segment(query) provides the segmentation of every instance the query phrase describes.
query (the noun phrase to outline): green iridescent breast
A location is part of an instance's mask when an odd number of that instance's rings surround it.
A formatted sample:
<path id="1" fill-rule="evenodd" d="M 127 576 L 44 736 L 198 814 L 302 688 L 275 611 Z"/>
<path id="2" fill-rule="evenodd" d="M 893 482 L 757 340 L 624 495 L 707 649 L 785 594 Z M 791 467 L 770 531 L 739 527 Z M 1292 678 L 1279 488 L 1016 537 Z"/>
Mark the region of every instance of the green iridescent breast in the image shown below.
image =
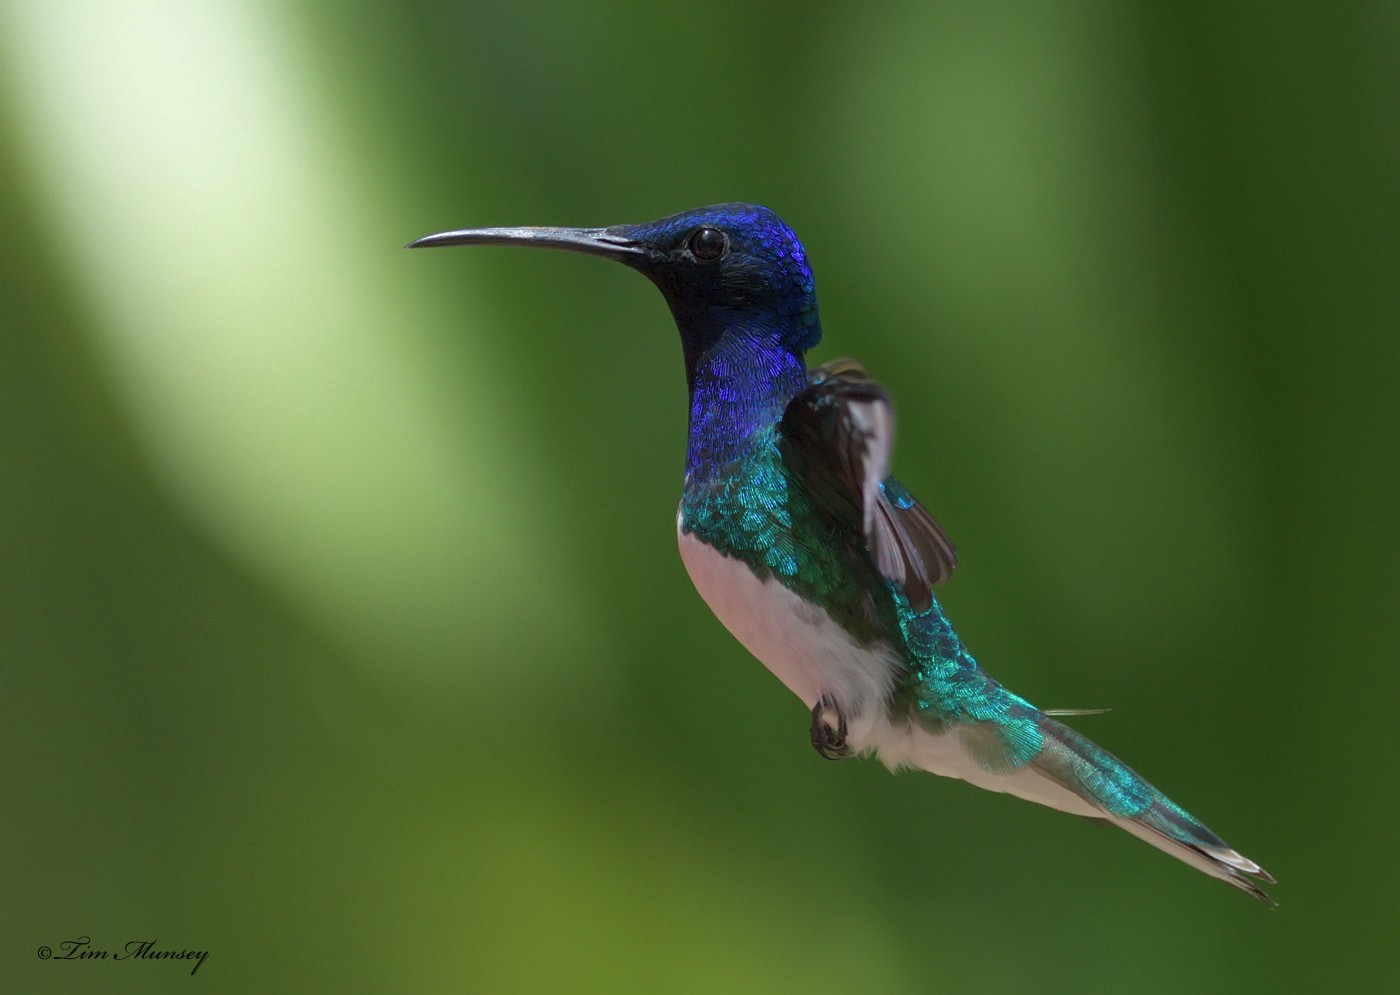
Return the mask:
<path id="1" fill-rule="evenodd" d="M 700 480 L 688 479 L 681 503 L 681 529 L 724 554 L 744 562 L 760 579 L 774 578 L 794 592 L 822 607 L 863 645 L 888 636 L 875 601 L 881 585 L 862 553 L 853 548 L 849 537 L 837 536 L 820 520 L 800 485 L 792 478 L 778 448 L 776 427 L 758 431 L 737 458 Z"/>

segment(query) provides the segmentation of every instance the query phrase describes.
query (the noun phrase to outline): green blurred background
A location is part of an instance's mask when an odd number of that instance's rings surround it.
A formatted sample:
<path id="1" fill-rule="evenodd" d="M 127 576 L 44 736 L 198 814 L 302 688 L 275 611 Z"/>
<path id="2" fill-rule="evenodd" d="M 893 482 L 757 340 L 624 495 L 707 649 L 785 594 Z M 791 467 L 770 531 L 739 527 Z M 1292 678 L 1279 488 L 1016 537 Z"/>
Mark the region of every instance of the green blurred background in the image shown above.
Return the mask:
<path id="1" fill-rule="evenodd" d="M 0 786 L 4 800 L 0 974 L 8 991 L 1220 991 L 1395 990 L 1397 608 L 1400 17 L 1393 4 L 600 4 L 0 2 L 0 459 Z M 950 529 L 964 560 L 943 601 L 988 670 L 1042 706 L 1113 706 L 1078 723 L 1279 877 L 1273 913 L 1125 835 L 954 782 L 815 757 L 803 707 L 725 633 L 690 589 L 673 541 L 686 411 L 680 352 L 662 298 L 634 273 L 594 259 L 501 250 L 405 253 L 410 238 L 466 224 L 613 224 L 735 198 L 768 203 L 797 229 L 817 270 L 828 340 L 816 356 L 859 355 L 902 404 L 898 471 Z M 109 949 L 136 937 L 212 951 L 195 979 L 179 963 L 41 963 L 35 948 L 85 934 Z"/>

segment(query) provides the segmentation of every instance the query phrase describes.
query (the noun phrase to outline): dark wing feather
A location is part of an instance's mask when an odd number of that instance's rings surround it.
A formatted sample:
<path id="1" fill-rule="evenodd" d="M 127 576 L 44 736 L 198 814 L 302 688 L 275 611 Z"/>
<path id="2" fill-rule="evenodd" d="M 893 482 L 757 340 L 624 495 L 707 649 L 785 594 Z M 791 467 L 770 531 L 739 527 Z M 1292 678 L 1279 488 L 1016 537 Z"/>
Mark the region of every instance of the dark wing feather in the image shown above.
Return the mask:
<path id="1" fill-rule="evenodd" d="M 932 596 L 931 587 L 949 578 L 956 564 L 955 546 L 933 518 L 888 471 L 894 436 L 894 407 L 888 393 L 852 360 L 838 360 L 811 371 L 809 387 L 790 401 L 779 425 L 781 450 L 790 470 L 801 481 L 819 514 L 834 528 L 859 533 L 880 574 L 901 585 L 917 611 L 929 606 Z"/>

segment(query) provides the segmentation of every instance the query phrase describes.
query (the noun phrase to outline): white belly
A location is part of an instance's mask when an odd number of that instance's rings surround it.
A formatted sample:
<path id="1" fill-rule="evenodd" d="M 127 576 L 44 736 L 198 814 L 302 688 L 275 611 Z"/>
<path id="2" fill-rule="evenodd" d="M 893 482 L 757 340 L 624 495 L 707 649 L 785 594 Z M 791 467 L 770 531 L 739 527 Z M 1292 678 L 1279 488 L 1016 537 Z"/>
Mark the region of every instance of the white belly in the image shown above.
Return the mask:
<path id="1" fill-rule="evenodd" d="M 679 535 L 680 555 L 698 592 L 725 627 L 811 709 L 824 693 L 834 698 L 849 722 L 848 739 L 859 750 L 891 691 L 898 664 L 891 651 L 861 646 L 823 611 L 773 579 L 760 580 L 741 561 L 726 556 L 682 531 Z"/>

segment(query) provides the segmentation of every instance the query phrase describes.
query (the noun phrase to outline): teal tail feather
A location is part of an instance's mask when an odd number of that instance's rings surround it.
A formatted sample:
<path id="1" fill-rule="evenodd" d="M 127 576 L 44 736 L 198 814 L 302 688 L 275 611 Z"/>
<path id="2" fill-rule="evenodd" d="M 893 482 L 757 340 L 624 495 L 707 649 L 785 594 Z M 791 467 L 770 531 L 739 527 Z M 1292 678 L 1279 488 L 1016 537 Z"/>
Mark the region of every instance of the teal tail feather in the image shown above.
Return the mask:
<path id="1" fill-rule="evenodd" d="M 1048 717 L 1039 723 L 1043 737 L 1042 748 L 1031 764 L 1043 774 L 1088 801 L 1119 826 L 1156 847 L 1272 906 L 1277 905 L 1259 885 L 1276 881 L 1266 870 L 1228 846 L 1221 838 L 1120 761 L 1076 731 Z"/>
<path id="2" fill-rule="evenodd" d="M 897 714 L 886 730 L 878 730 L 870 744 L 889 767 L 911 766 L 1084 816 L 1106 819 L 1170 855 L 1273 906 L 1274 902 L 1259 885 L 1275 880 L 1256 863 L 1229 847 L 1222 839 L 1110 753 L 1010 691 L 981 670 L 956 635 L 936 600 L 923 612 L 912 611 L 901 588 L 890 587 L 909 670 L 904 686 L 909 722 Z"/>

